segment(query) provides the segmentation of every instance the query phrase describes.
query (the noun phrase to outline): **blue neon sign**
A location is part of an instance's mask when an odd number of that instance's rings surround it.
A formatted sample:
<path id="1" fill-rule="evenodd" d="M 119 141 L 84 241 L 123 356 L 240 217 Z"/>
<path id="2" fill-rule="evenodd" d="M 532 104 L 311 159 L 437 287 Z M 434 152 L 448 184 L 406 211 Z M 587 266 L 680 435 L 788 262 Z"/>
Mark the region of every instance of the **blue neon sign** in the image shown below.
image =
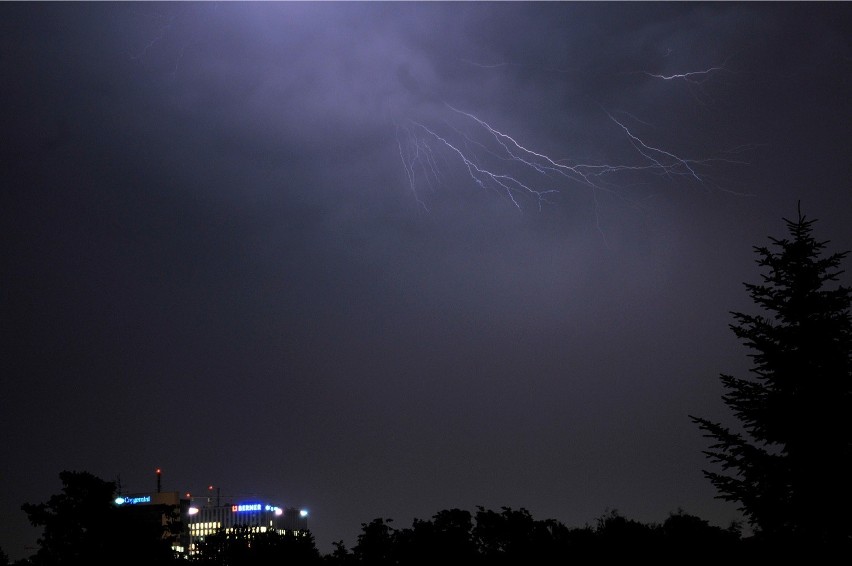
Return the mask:
<path id="1" fill-rule="evenodd" d="M 151 495 L 146 496 L 130 497 L 117 497 L 114 502 L 118 505 L 122 505 L 127 504 L 131 505 L 151 502 Z"/>
<path id="2" fill-rule="evenodd" d="M 248 504 L 232 505 L 232 512 L 245 512 L 262 511 L 262 503 L 246 503 Z"/>

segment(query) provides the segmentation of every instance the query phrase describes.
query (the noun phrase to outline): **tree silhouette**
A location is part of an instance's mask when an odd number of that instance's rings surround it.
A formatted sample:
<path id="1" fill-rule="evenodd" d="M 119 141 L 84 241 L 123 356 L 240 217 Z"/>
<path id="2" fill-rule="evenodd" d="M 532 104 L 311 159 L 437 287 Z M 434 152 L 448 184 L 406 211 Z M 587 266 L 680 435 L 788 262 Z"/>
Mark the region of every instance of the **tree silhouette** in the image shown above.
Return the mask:
<path id="1" fill-rule="evenodd" d="M 473 526 L 470 512 L 458 509 L 440 511 L 430 520 L 413 519 L 412 527 L 398 530 L 393 533 L 394 551 L 393 555 L 396 563 L 401 564 L 422 565 L 444 563 L 456 561 L 465 564 L 472 564 L 477 556 L 476 545 L 470 536 Z"/>
<path id="2" fill-rule="evenodd" d="M 648 559 L 660 564 L 708 563 L 743 555 L 739 528 L 735 525 L 726 530 L 716 527 L 697 517 L 680 512 L 669 517 L 663 525 L 643 523 L 625 518 L 614 511 L 598 519 L 596 527 L 569 528 L 555 519 L 537 520 L 524 508 L 516 509 L 502 507 L 499 512 L 478 507 L 475 514 L 459 509 L 441 510 L 429 520 L 414 519 L 411 528 L 394 529 L 390 527 L 390 519 L 378 519 L 362 524 L 362 531 L 352 553 L 348 552 L 340 541 L 334 544 L 336 550 L 322 558 L 326 566 L 384 565 L 401 566 L 420 566 L 450 563 L 458 563 L 473 566 L 518 566 L 532 564 L 542 566 L 572 564 L 632 562 Z"/>
<path id="3" fill-rule="evenodd" d="M 63 471 L 59 474 L 63 485 L 61 494 L 51 496 L 48 502 L 36 504 L 24 503 L 22 507 L 32 525 L 38 527 L 43 527 L 43 532 L 38 541 L 39 549 L 33 561 L 40 564 L 70 564 L 90 560 L 101 554 L 111 532 L 110 521 L 112 510 L 112 497 L 115 490 L 114 484 L 102 480 L 86 472 Z"/>
<path id="4" fill-rule="evenodd" d="M 362 532 L 357 539 L 357 543 L 353 549 L 353 553 L 357 561 L 363 564 L 368 564 L 376 566 L 391 566 L 394 562 L 394 555 L 396 548 L 396 530 L 390 526 L 392 519 L 377 518 L 370 522 L 362 524 Z"/>
<path id="5" fill-rule="evenodd" d="M 647 524 L 627 518 L 619 514 L 617 510 L 613 510 L 598 519 L 596 531 L 598 555 L 608 561 L 618 561 L 627 560 L 631 557 L 641 556 L 646 557 L 660 555 L 664 543 L 661 530 L 657 524 Z"/>
<path id="6" fill-rule="evenodd" d="M 805 219 L 800 210 L 796 221 L 784 219 L 790 238 L 770 239 L 771 247 L 755 247 L 758 265 L 764 270 L 761 284 L 745 284 L 750 297 L 763 312 L 762 316 L 735 312 L 731 329 L 750 351 L 753 364 L 748 379 L 724 375 L 720 376 L 726 392 L 722 398 L 741 424 L 738 431 L 703 418 L 690 417 L 713 443 L 705 453 L 722 471 L 704 471 L 723 499 L 736 502 L 760 536 L 779 544 L 783 542 L 814 546 L 849 542 L 852 464 L 852 388 L 852 325 L 850 321 L 850 288 L 836 285 L 829 289 L 828 284 L 837 281 L 846 252 L 823 256 L 827 242 L 817 241 L 812 235 L 813 220 Z"/>
<path id="7" fill-rule="evenodd" d="M 660 527 L 663 536 L 666 542 L 666 552 L 665 557 L 674 560 L 682 559 L 688 556 L 693 556 L 693 561 L 705 558 L 719 559 L 729 555 L 736 551 L 741 536 L 739 523 L 734 522 L 726 529 L 711 525 L 705 520 L 678 509 L 678 513 L 672 513 Z"/>
<path id="8" fill-rule="evenodd" d="M 524 564 L 532 562 L 538 564 L 546 563 L 552 558 L 553 550 L 551 542 L 557 525 L 555 521 L 536 521 L 524 507 L 517 510 L 506 507 L 501 508 L 501 513 L 479 507 L 475 516 L 476 522 L 472 533 L 484 562 L 488 564 Z"/>
<path id="9" fill-rule="evenodd" d="M 32 525 L 44 529 L 38 541 L 38 550 L 31 560 L 33 564 L 48 566 L 98 564 L 107 559 L 125 556 L 131 548 L 133 558 L 141 563 L 156 565 L 174 563 L 174 554 L 165 535 L 168 525 L 163 525 L 163 506 L 152 506 L 140 513 L 119 509 L 114 505 L 115 484 L 101 479 L 87 472 L 64 471 L 59 474 L 63 485 L 62 492 L 51 496 L 47 502 L 36 504 L 26 503 L 21 506 Z"/>
<path id="10" fill-rule="evenodd" d="M 352 566 L 357 564 L 357 560 L 352 552 L 347 550 L 343 541 L 339 540 L 332 543 L 334 547 L 332 553 L 324 555 L 322 558 L 323 562 L 327 565 L 340 566 Z"/>

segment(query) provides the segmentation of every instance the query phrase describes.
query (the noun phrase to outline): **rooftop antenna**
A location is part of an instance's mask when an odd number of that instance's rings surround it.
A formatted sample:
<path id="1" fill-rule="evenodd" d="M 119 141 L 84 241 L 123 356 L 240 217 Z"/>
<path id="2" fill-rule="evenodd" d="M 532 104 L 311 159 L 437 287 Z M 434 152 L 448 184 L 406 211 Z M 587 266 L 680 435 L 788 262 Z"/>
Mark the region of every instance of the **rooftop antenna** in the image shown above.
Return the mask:
<path id="1" fill-rule="evenodd" d="M 161 469 L 157 467 L 156 471 L 157 487 L 157 493 L 161 493 Z"/>
<path id="2" fill-rule="evenodd" d="M 216 507 L 220 507 L 220 487 L 216 485 Z M 213 484 L 208 486 L 208 491 L 212 492 L 214 488 Z"/>

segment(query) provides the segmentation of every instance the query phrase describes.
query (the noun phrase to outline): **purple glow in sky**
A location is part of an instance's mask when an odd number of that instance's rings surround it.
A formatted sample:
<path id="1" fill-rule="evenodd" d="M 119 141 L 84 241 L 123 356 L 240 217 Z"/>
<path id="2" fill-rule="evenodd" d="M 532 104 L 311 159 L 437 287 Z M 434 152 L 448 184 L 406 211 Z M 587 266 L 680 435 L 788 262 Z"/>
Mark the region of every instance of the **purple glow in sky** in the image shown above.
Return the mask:
<path id="1" fill-rule="evenodd" d="M 724 526 L 740 516 L 702 477 L 705 442 L 686 414 L 726 421 L 718 373 L 744 373 L 750 360 L 728 328 L 730 311 L 751 308 L 741 282 L 757 279 L 752 247 L 784 233 L 781 218 L 795 215 L 797 200 L 833 250 L 852 249 L 852 160 L 852 6 L 842 3 L 5 3 L 0 6 L 0 177 L 2 377 L 0 440 L 4 449 L 1 546 L 13 559 L 29 555 L 38 533 L 28 525 L 20 503 L 43 501 L 58 490 L 60 470 L 86 470 L 138 492 L 153 489 L 152 469 L 163 467 L 163 489 L 202 492 L 212 483 L 226 495 L 251 494 L 310 511 L 310 526 L 323 553 L 338 539 L 352 546 L 363 522 L 390 516 L 399 527 L 447 508 L 526 507 L 533 515 L 580 527 L 612 508 L 641 521 L 662 521 L 679 508 Z"/>

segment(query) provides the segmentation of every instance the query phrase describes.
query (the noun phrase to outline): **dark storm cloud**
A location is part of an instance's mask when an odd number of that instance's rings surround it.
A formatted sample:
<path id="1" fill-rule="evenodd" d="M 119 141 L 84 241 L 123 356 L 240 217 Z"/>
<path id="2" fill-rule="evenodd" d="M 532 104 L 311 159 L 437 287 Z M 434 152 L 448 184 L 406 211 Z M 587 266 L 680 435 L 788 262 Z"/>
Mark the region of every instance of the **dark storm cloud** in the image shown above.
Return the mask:
<path id="1" fill-rule="evenodd" d="M 163 466 L 170 489 L 197 489 L 212 482 L 231 493 L 261 492 L 284 503 L 309 506 L 320 549 L 341 538 L 352 544 L 360 523 L 379 516 L 424 518 L 445 507 L 517 506 L 579 526 L 612 506 L 644 520 L 659 520 L 679 506 L 720 523 L 736 516 L 700 477 L 702 441 L 684 416 L 721 410 L 714 374 L 744 368 L 743 354 L 726 329 L 728 310 L 747 307 L 739 281 L 755 278 L 749 248 L 778 230 L 800 197 L 840 248 L 852 246 L 845 216 L 849 208 L 849 10 L 845 5 L 506 3 L 144 3 L 136 4 L 13 4 L 0 7 L 3 232 L 4 442 L 13 461 L 1 510 L 15 537 L 0 544 L 15 557 L 32 538 L 18 504 L 47 499 L 62 468 L 87 469 L 140 491 L 149 487 L 148 469 Z M 440 156 L 444 182 L 412 188 L 399 150 L 413 122 L 484 144 L 483 132 L 444 103 L 471 113 L 537 151 L 578 162 L 641 165 L 642 157 L 607 113 L 626 121 L 651 144 L 695 158 L 726 156 L 702 170 L 708 181 L 639 172 L 606 176 L 599 191 L 567 180 L 540 210 L 534 198 L 510 199 L 476 185 L 450 151 Z M 725 66 L 701 84 L 658 80 L 644 73 L 671 74 Z M 758 144 L 742 155 L 723 152 L 743 144 Z"/>

